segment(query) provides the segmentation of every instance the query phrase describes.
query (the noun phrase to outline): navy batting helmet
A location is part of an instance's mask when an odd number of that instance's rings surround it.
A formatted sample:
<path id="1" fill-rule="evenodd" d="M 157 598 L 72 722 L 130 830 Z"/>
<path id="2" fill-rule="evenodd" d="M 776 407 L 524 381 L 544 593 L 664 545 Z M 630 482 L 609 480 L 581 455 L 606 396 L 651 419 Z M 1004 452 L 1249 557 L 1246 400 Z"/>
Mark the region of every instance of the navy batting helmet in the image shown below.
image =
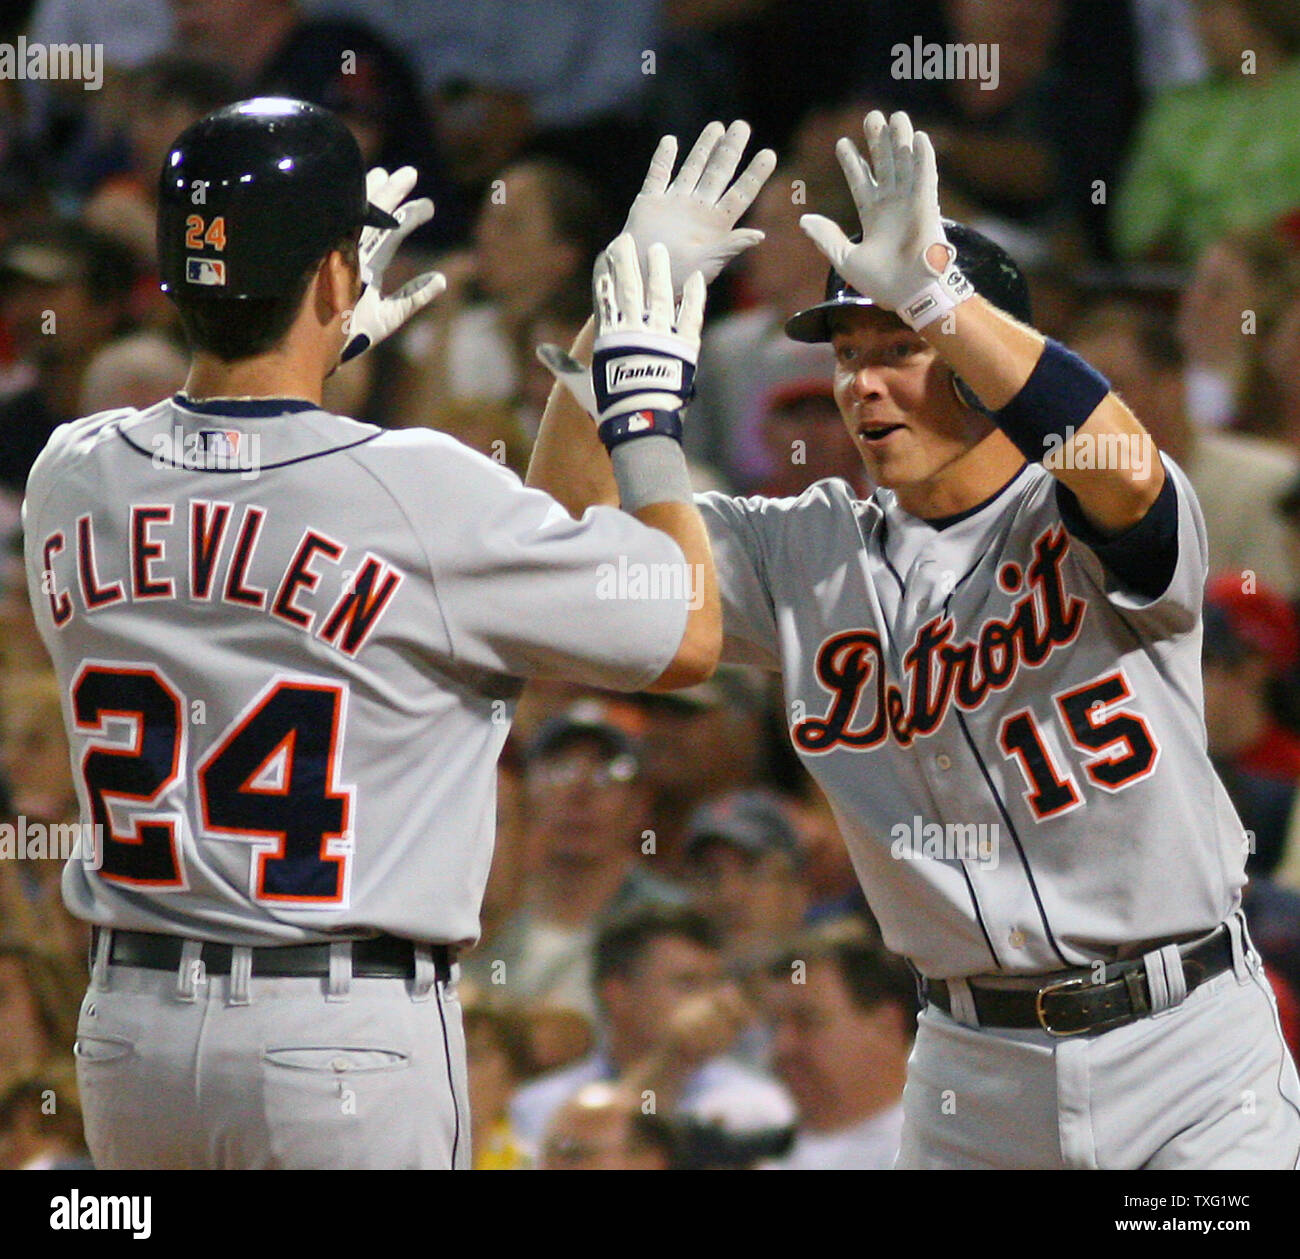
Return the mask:
<path id="1" fill-rule="evenodd" d="M 363 158 L 353 134 L 339 118 L 323 108 L 295 99 L 267 97 L 238 102 L 210 113 L 186 129 L 171 146 L 160 175 L 157 238 L 161 288 L 174 297 L 272 298 L 291 294 L 308 270 L 342 239 L 362 226 L 394 227 L 398 220 L 367 201 Z"/>
<path id="2" fill-rule="evenodd" d="M 943 224 L 948 240 L 956 250 L 956 263 L 980 295 L 994 305 L 1025 323 L 1031 323 L 1031 308 L 1027 282 L 1017 263 L 997 244 L 977 230 L 952 220 L 944 219 Z M 824 301 L 797 313 L 786 322 L 785 333 L 794 340 L 812 343 L 830 341 L 830 313 L 839 308 L 876 305 L 871 299 L 857 292 L 832 268 L 828 273 Z"/>

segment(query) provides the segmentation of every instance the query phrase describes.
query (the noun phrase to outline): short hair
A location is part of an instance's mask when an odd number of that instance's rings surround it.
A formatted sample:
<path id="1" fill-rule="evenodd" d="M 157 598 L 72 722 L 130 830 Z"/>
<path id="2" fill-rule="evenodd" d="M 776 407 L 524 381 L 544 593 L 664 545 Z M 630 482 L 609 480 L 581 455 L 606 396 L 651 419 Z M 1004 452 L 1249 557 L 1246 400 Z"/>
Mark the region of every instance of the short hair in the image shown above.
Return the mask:
<path id="1" fill-rule="evenodd" d="M 598 990 L 609 977 L 626 977 L 631 974 L 654 943 L 665 938 L 679 939 L 716 953 L 721 947 L 720 937 L 712 923 L 698 911 L 685 907 L 658 905 L 646 905 L 623 913 L 607 921 L 599 930 L 594 948 L 593 969 L 593 987 Z"/>
<path id="2" fill-rule="evenodd" d="M 852 1003 L 860 1010 L 869 1011 L 884 1003 L 895 1003 L 914 1019 L 918 1007 L 916 981 L 905 960 L 888 950 L 864 918 L 849 916 L 807 931 L 797 937 L 775 957 L 768 968 L 772 978 L 789 979 L 792 965 L 797 962 L 827 961 L 834 964 Z"/>
<path id="3" fill-rule="evenodd" d="M 190 351 L 210 354 L 227 363 L 258 356 L 274 349 L 283 342 L 299 312 L 304 298 L 322 260 L 337 249 L 353 267 L 357 264 L 358 230 L 334 244 L 304 271 L 284 295 L 271 298 L 230 299 L 176 294 L 174 299 Z"/>

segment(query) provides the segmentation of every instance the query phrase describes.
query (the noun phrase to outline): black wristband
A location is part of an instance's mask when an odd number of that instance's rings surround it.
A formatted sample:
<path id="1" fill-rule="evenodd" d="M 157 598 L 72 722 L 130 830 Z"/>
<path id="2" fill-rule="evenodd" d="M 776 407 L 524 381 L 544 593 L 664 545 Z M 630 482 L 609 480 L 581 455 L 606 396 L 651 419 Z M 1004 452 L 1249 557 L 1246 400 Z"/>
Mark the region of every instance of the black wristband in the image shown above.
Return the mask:
<path id="1" fill-rule="evenodd" d="M 1109 382 L 1086 362 L 1058 342 L 1048 339 L 1035 367 L 1022 388 L 1008 404 L 992 414 L 999 427 L 1028 460 L 1039 462 L 1074 435 L 1110 391 Z"/>
<path id="2" fill-rule="evenodd" d="M 671 411 L 644 410 L 623 413 L 603 421 L 598 428 L 599 438 L 609 451 L 623 443 L 647 436 L 667 436 L 681 443 L 683 432 L 683 425 L 679 412 Z"/>

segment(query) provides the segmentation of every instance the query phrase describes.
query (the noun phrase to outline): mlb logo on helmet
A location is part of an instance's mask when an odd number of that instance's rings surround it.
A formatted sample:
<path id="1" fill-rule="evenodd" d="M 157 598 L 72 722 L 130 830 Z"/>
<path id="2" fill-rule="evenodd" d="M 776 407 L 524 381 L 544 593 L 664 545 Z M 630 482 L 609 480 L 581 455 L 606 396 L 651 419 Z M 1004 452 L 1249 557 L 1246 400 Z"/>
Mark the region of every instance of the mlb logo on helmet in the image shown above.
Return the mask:
<path id="1" fill-rule="evenodd" d="M 224 286 L 226 282 L 226 263 L 222 260 L 215 260 L 198 257 L 189 257 L 186 261 L 186 283 L 209 286 Z"/>

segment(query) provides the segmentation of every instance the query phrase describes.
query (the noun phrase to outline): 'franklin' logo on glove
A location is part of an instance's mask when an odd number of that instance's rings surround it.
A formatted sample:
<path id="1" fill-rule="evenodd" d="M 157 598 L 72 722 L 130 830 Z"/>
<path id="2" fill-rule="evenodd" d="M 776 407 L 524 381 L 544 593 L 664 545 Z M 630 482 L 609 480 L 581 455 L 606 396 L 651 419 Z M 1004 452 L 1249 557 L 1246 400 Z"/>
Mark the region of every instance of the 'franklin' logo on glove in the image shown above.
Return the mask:
<path id="1" fill-rule="evenodd" d="M 633 355 L 611 360 L 606 364 L 606 387 L 608 392 L 616 393 L 651 384 L 670 390 L 679 390 L 683 384 L 682 360 L 652 355 Z"/>

